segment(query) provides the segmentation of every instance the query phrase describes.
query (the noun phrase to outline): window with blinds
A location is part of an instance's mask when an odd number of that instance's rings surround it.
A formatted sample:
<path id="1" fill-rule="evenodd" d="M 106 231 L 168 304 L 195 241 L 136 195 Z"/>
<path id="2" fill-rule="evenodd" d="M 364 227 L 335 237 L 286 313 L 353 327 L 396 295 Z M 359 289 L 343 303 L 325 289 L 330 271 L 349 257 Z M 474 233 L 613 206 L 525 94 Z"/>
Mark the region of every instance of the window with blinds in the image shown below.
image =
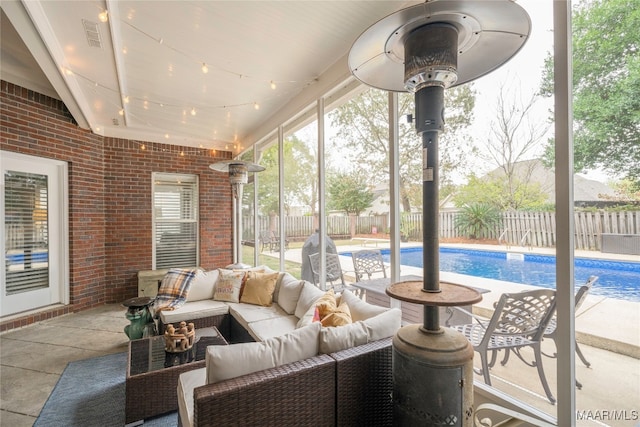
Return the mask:
<path id="1" fill-rule="evenodd" d="M 198 265 L 198 177 L 194 175 L 154 173 L 153 178 L 153 239 L 155 257 L 154 262 L 154 268 L 159 269 L 181 267 L 192 267 Z"/>
<path id="2" fill-rule="evenodd" d="M 48 179 L 46 175 L 12 171 L 7 171 L 4 176 L 5 184 L 4 200 L 5 212 L 5 252 L 6 294 L 11 295 L 49 287 L 48 236 Z"/>

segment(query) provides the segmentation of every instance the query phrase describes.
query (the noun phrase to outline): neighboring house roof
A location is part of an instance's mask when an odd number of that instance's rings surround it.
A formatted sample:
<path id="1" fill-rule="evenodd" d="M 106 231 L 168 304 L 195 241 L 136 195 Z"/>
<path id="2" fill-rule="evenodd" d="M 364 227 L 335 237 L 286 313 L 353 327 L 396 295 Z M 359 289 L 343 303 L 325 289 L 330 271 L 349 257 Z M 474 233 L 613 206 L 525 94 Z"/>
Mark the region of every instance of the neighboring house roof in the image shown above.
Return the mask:
<path id="1" fill-rule="evenodd" d="M 526 161 L 516 162 L 514 171 L 519 180 L 539 183 L 542 191 L 546 193 L 549 202 L 554 204 L 555 198 L 555 174 L 553 170 L 544 166 L 540 160 L 535 159 Z M 615 191 L 610 187 L 604 183 L 584 177 L 580 175 L 574 174 L 574 199 L 576 203 L 590 203 L 608 201 L 616 197 Z M 484 176 L 499 176 L 504 175 L 504 171 L 500 168 L 495 168 Z"/>

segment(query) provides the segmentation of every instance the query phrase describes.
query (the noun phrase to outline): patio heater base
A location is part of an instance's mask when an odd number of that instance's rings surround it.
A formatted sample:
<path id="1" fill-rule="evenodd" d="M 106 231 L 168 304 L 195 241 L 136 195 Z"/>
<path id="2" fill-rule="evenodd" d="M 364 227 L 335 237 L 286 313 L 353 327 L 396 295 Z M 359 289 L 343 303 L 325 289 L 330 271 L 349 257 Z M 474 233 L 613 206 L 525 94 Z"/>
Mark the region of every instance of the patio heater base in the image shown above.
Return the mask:
<path id="1" fill-rule="evenodd" d="M 471 426 L 473 421 L 473 388 L 469 386 L 473 380 L 473 348 L 464 336 L 448 328 L 444 328 L 438 333 L 432 333 L 424 330 L 421 325 L 414 324 L 401 328 L 394 337 L 392 358 L 393 374 L 394 425 L 409 426 L 439 425 L 446 426 Z"/>

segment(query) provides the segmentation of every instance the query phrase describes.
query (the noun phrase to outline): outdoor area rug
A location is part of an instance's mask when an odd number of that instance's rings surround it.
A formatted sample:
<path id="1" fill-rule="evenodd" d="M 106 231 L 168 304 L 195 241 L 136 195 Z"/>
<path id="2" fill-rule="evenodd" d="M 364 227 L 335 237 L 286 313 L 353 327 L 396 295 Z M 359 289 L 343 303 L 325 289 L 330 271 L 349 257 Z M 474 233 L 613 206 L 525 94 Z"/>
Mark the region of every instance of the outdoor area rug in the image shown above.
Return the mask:
<path id="1" fill-rule="evenodd" d="M 125 381 L 127 357 L 127 353 L 117 353 L 100 357 L 71 362 L 66 367 L 35 423 L 33 427 L 65 427 L 69 426 L 96 427 L 125 426 Z M 177 427 L 177 411 L 162 416 L 146 419 L 143 425 L 147 427 Z"/>

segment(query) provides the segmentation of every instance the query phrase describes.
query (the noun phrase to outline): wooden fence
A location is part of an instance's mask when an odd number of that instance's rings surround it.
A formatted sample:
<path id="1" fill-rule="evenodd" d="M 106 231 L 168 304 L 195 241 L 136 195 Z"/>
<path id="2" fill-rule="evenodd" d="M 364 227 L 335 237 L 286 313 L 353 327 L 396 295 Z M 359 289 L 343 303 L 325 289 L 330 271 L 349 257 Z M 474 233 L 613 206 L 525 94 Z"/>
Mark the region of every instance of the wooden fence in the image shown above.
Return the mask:
<path id="1" fill-rule="evenodd" d="M 508 212 L 503 214 L 501 224 L 490 232 L 490 239 L 498 240 L 500 244 L 519 246 L 542 247 L 554 247 L 556 243 L 556 225 L 554 212 Z M 600 212 L 575 212 L 575 249 L 586 250 L 601 250 L 601 234 L 623 234 L 640 235 L 640 211 Z M 349 238 L 354 235 L 363 234 L 384 233 L 388 232 L 388 215 L 360 217 L 334 216 L 327 217 L 328 234 L 335 238 Z M 292 241 L 303 241 L 315 231 L 314 219 L 310 216 L 287 216 L 285 220 L 285 235 Z M 468 237 L 459 232 L 455 225 L 458 212 L 441 212 L 439 218 L 440 238 Z M 422 214 L 403 214 L 401 230 L 407 232 L 410 240 L 420 241 L 422 237 Z M 259 216 L 260 230 L 272 230 L 279 233 L 279 218 L 272 216 Z M 253 234 L 253 218 L 245 217 L 243 223 L 244 237 L 250 239 Z"/>

